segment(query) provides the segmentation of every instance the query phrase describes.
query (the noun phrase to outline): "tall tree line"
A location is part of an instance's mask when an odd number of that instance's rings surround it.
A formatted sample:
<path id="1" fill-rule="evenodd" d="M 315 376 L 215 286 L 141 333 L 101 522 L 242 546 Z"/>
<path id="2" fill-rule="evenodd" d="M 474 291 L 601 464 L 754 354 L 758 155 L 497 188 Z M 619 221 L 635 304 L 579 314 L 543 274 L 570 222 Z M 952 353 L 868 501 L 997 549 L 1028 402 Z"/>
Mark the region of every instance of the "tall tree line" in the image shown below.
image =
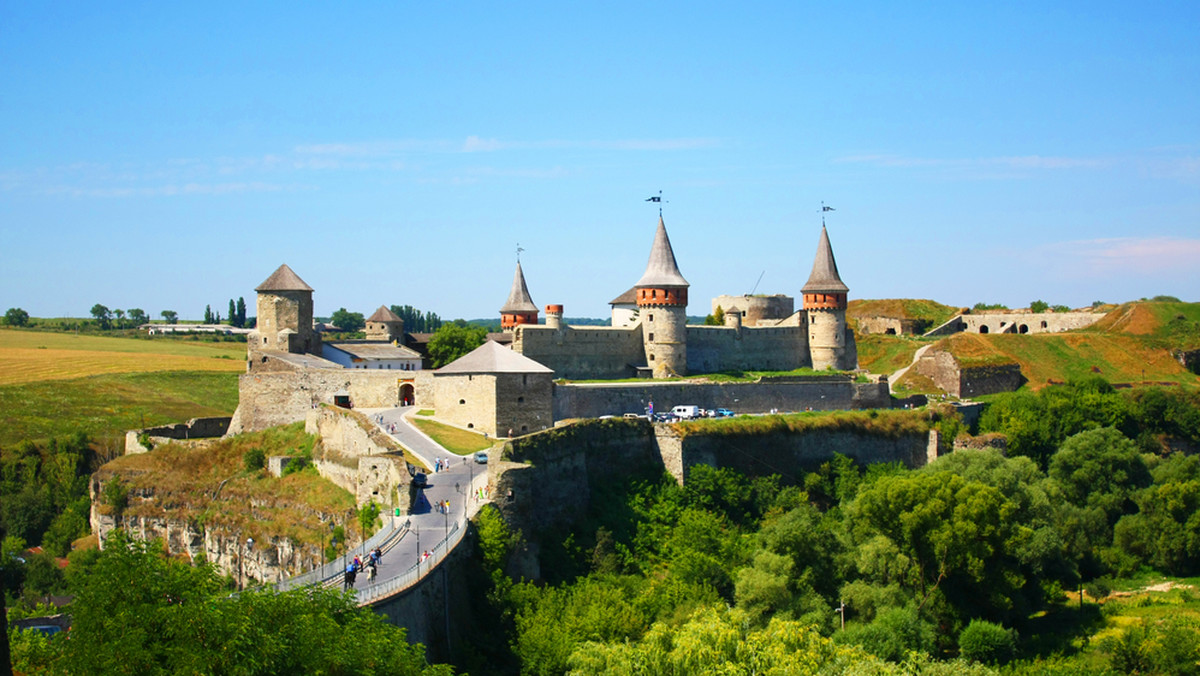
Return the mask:
<path id="1" fill-rule="evenodd" d="M 435 332 L 442 326 L 443 320 L 434 312 L 423 312 L 409 305 L 391 305 L 389 309 L 404 321 L 405 332 L 418 333 Z"/>

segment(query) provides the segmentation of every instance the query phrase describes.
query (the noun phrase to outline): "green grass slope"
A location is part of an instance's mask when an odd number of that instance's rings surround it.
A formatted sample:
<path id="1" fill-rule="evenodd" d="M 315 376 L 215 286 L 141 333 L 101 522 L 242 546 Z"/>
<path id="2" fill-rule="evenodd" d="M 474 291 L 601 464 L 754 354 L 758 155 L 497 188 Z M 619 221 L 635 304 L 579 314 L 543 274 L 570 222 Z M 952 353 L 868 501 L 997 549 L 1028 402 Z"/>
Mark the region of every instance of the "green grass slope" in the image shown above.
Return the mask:
<path id="1" fill-rule="evenodd" d="M 74 379 L 42 381 L 0 386 L 0 446 L 7 446 L 23 439 L 38 440 L 83 431 L 102 445 L 122 444 L 125 430 L 146 426 L 177 422 L 196 417 L 231 415 L 238 403 L 237 373 L 169 371 L 148 373 L 106 374 Z"/>

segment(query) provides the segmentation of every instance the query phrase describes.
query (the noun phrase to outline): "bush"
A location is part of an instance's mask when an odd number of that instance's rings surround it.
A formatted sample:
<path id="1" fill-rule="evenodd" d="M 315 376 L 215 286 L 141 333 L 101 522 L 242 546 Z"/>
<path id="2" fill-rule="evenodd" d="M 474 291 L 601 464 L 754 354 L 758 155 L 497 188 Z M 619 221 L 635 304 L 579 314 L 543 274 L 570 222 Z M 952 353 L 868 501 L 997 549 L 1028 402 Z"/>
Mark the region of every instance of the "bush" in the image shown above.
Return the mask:
<path id="1" fill-rule="evenodd" d="M 991 664 L 1006 662 L 1013 654 L 1016 642 L 1016 632 L 1001 625 L 974 618 L 959 635 L 959 649 L 962 657 L 969 660 Z"/>
<path id="2" fill-rule="evenodd" d="M 1106 578 L 1097 578 L 1086 584 L 1085 589 L 1086 593 L 1094 599 L 1101 600 L 1107 597 L 1111 592 L 1111 581 Z"/>
<path id="3" fill-rule="evenodd" d="M 244 453 L 243 458 L 245 469 L 251 472 L 260 470 L 264 468 L 266 463 L 265 454 L 261 448 L 252 448 Z"/>
<path id="4" fill-rule="evenodd" d="M 104 484 L 103 493 L 104 504 L 108 505 L 112 510 L 115 517 L 119 519 L 128 504 L 128 490 L 119 477 L 113 477 Z"/>
<path id="5" fill-rule="evenodd" d="M 1050 305 L 1046 302 L 1042 300 L 1035 300 L 1030 305 L 1030 311 L 1034 313 L 1044 313 L 1049 309 Z"/>
<path id="6" fill-rule="evenodd" d="M 148 451 L 153 450 L 154 444 L 149 434 L 145 432 L 141 432 L 143 433 L 138 434 L 137 439 L 138 443 L 144 447 Z"/>

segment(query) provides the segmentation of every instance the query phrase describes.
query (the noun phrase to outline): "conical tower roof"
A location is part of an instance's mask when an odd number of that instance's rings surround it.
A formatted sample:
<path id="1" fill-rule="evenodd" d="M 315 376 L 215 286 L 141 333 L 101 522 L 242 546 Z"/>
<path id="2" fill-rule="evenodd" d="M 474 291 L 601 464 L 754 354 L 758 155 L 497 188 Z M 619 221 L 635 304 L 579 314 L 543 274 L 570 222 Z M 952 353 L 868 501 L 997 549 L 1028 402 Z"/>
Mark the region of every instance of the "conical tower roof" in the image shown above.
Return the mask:
<path id="1" fill-rule="evenodd" d="M 500 310 L 501 313 L 511 313 L 538 312 L 538 308 L 533 302 L 528 291 L 520 262 L 518 261 L 511 290 L 506 303 Z"/>
<path id="2" fill-rule="evenodd" d="M 381 305 L 366 321 L 371 322 L 392 323 L 404 321 L 401 318 L 385 306 Z"/>
<path id="3" fill-rule="evenodd" d="M 254 290 L 258 292 L 275 291 L 304 291 L 313 292 L 312 288 L 308 285 L 286 264 L 282 265 Z"/>
<path id="4" fill-rule="evenodd" d="M 635 288 L 664 287 L 686 287 L 690 286 L 679 271 L 670 241 L 666 231 L 664 222 L 660 214 L 657 230 L 646 269 L 641 279 L 635 284 Z"/>
<path id="5" fill-rule="evenodd" d="M 823 224 L 816 255 L 809 280 L 802 288 L 802 293 L 847 293 L 849 289 L 840 278 L 826 229 Z"/>

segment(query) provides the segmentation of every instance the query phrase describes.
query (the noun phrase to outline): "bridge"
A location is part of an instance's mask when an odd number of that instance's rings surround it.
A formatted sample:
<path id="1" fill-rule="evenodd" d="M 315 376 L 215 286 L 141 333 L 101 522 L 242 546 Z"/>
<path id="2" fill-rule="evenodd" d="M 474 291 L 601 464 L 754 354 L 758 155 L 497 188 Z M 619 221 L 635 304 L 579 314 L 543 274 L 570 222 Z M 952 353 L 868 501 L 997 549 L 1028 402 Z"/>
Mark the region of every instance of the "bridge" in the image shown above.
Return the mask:
<path id="1" fill-rule="evenodd" d="M 410 406 L 391 409 L 358 409 L 385 433 L 432 469 L 440 458 L 448 464 L 444 470 L 427 474 L 428 486 L 421 492 L 411 513 L 405 516 L 384 516 L 384 527 L 368 540 L 334 560 L 310 572 L 283 580 L 275 585 L 280 591 L 311 585 L 342 586 L 347 563 L 357 555 L 366 560 L 366 554 L 378 546 L 383 554 L 375 581 L 368 580 L 366 574 L 359 573 L 354 584 L 358 604 L 363 607 L 380 603 L 412 587 L 440 564 L 461 541 L 465 534 L 467 521 L 490 499 L 477 497 L 477 492 L 487 487 L 487 468 L 476 464 L 471 456 L 458 456 L 446 450 L 411 424 L 406 417 L 416 409 Z M 443 512 L 436 507 L 446 500 L 450 506 Z"/>

